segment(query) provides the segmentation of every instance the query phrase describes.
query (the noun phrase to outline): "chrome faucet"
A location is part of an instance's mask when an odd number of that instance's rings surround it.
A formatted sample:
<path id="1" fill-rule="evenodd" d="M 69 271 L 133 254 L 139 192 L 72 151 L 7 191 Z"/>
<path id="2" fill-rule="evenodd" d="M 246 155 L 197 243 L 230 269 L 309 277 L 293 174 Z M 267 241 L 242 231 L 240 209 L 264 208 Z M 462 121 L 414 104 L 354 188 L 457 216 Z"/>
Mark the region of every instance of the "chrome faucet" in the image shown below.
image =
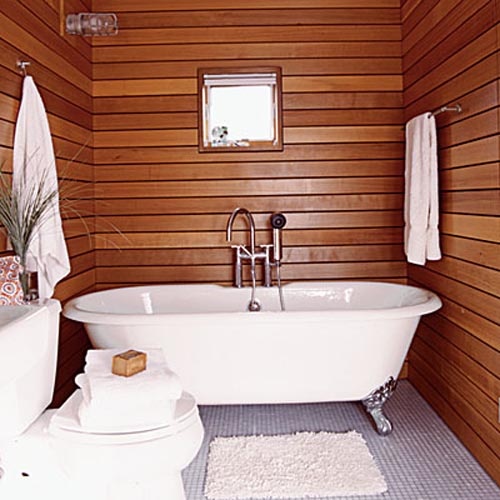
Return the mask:
<path id="1" fill-rule="evenodd" d="M 232 228 L 235 220 L 238 215 L 244 215 L 248 221 L 250 241 L 248 246 L 242 245 L 232 245 L 235 250 L 234 285 L 239 288 L 242 287 L 242 260 L 250 260 L 252 276 L 255 275 L 256 260 L 263 261 L 264 266 L 263 285 L 267 287 L 272 287 L 271 266 L 279 266 L 282 258 L 281 237 L 281 230 L 286 223 L 286 219 L 283 214 L 276 213 L 271 216 L 271 225 L 273 228 L 273 244 L 258 245 L 262 251 L 256 252 L 255 222 L 251 212 L 245 208 L 237 207 L 231 214 L 228 220 L 226 228 L 226 238 L 229 243 L 232 238 Z"/>
<path id="2" fill-rule="evenodd" d="M 252 215 L 247 209 L 238 207 L 232 213 L 227 223 L 226 230 L 226 237 L 227 241 L 231 241 L 232 233 L 232 228 L 234 221 L 239 214 L 245 215 L 249 224 L 250 232 L 250 249 L 243 245 L 235 245 L 235 264 L 234 285 L 240 289 L 242 286 L 242 268 L 241 263 L 242 259 L 249 259 L 251 266 L 252 292 L 250 301 L 248 307 L 248 311 L 260 311 L 260 302 L 255 298 L 256 288 L 256 259 L 264 257 L 268 260 L 269 252 L 259 253 L 255 253 L 255 223 Z"/>
<path id="3" fill-rule="evenodd" d="M 229 243 L 232 238 L 232 228 L 235 220 L 238 215 L 244 215 L 248 222 L 250 238 L 249 247 L 241 244 L 232 246 L 235 250 L 234 281 L 234 286 L 240 288 L 243 286 L 242 275 L 242 260 L 250 260 L 250 265 L 252 284 L 252 293 L 250 302 L 247 308 L 251 311 L 260 311 L 260 302 L 255 298 L 256 288 L 256 260 L 263 260 L 264 268 L 263 284 L 267 287 L 272 286 L 271 265 L 276 266 L 278 283 L 281 292 L 279 268 L 282 256 L 281 241 L 281 230 L 286 223 L 286 219 L 283 214 L 278 213 L 271 216 L 271 225 L 273 228 L 273 244 L 259 245 L 260 251 L 256 253 L 255 228 L 255 221 L 250 211 L 245 208 L 237 207 L 231 214 L 228 220 L 226 228 L 226 238 Z M 282 310 L 284 310 L 283 301 L 280 294 L 280 300 L 282 304 Z M 271 249 L 273 253 L 271 258 Z"/>
<path id="4" fill-rule="evenodd" d="M 242 288 L 242 260 L 250 260 L 252 280 L 256 279 L 255 275 L 256 269 L 256 260 L 264 260 L 264 286 L 271 286 L 270 257 L 269 245 L 260 246 L 264 251 L 256 252 L 255 231 L 255 222 L 251 212 L 244 208 L 237 207 L 232 213 L 228 220 L 226 230 L 226 238 L 229 243 L 232 238 L 232 228 L 234 221 L 239 214 L 246 216 L 248 222 L 250 233 L 250 240 L 249 247 L 242 245 L 232 245 L 235 250 L 234 287 Z"/>
<path id="5" fill-rule="evenodd" d="M 249 226 L 250 230 L 250 254 L 255 254 L 255 224 L 254 219 L 250 211 L 245 208 L 237 207 L 232 213 L 227 223 L 226 230 L 226 238 L 229 243 L 232 237 L 232 228 L 234 221 L 239 214 L 245 215 L 248 221 Z"/>

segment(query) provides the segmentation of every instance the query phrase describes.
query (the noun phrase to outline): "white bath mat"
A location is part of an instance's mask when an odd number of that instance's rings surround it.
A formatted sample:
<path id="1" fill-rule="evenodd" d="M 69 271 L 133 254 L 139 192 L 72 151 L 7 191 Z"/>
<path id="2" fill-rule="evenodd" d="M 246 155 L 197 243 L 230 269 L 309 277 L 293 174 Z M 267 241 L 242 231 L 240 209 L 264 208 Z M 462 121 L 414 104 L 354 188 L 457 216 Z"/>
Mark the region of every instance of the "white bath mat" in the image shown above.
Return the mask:
<path id="1" fill-rule="evenodd" d="M 231 499 L 252 499 L 307 498 L 341 496 L 374 495 L 383 493 L 388 490 L 386 483 L 375 463 L 362 436 L 354 431 L 344 433 L 306 432 L 289 435 L 265 436 L 219 437 L 214 439 L 210 445 L 205 488 L 205 496 L 210 500 Z"/>

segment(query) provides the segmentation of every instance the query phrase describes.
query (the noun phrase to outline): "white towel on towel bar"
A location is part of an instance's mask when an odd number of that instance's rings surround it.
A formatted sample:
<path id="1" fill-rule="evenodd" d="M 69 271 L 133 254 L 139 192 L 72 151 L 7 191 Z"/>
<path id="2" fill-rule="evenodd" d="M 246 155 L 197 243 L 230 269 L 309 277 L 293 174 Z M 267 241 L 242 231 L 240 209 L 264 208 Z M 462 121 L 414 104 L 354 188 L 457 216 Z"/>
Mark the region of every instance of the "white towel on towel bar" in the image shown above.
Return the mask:
<path id="1" fill-rule="evenodd" d="M 438 225 L 439 217 L 438 168 L 436 122 L 432 113 L 425 113 L 410 120 L 406 126 L 405 194 L 404 213 L 405 227 L 404 246 L 408 261 L 415 264 L 424 265 L 427 260 L 439 260 L 441 257 Z"/>
<path id="2" fill-rule="evenodd" d="M 49 125 L 42 99 L 31 76 L 26 76 L 24 80 L 22 98 L 16 124 L 13 153 L 13 186 L 22 186 L 27 193 L 36 192 L 36 188 L 44 177 L 44 188 L 46 195 L 58 187 L 56 164 Z M 56 195 L 47 211 L 42 223 L 34 235 L 30 245 L 27 257 L 27 271 L 38 271 L 38 284 L 40 300 L 52 297 L 56 284 L 70 272 L 70 264 L 63 232 L 59 208 L 59 197 Z M 31 186 L 36 187 L 32 191 Z"/>

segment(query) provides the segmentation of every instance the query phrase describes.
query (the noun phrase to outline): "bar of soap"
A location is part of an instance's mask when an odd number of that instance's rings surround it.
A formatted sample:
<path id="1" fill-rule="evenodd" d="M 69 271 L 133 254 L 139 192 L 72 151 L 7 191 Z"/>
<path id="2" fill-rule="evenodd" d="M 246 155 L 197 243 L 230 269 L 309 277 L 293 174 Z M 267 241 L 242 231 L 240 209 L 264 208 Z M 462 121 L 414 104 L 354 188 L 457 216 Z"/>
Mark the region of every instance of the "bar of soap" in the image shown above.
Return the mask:
<path id="1" fill-rule="evenodd" d="M 146 353 L 134 350 L 129 350 L 113 356 L 112 361 L 112 373 L 116 375 L 128 377 L 136 374 L 146 369 L 147 357 Z"/>

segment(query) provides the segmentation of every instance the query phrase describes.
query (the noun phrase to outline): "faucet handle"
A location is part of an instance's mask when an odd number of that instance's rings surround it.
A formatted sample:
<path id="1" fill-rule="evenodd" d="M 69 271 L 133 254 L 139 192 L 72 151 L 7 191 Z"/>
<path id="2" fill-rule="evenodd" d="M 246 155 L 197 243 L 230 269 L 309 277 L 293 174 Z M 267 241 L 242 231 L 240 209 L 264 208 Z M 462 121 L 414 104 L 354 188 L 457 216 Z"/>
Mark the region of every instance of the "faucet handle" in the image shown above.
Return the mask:
<path id="1" fill-rule="evenodd" d="M 237 255 L 246 257 L 252 257 L 252 253 L 248 250 L 246 246 L 241 244 L 237 244 L 239 245 L 231 245 L 231 248 L 235 249 Z"/>
<path id="2" fill-rule="evenodd" d="M 273 248 L 273 244 L 263 244 L 258 246 L 264 251 L 264 255 L 267 262 L 268 261 L 270 260 L 271 250 Z"/>

